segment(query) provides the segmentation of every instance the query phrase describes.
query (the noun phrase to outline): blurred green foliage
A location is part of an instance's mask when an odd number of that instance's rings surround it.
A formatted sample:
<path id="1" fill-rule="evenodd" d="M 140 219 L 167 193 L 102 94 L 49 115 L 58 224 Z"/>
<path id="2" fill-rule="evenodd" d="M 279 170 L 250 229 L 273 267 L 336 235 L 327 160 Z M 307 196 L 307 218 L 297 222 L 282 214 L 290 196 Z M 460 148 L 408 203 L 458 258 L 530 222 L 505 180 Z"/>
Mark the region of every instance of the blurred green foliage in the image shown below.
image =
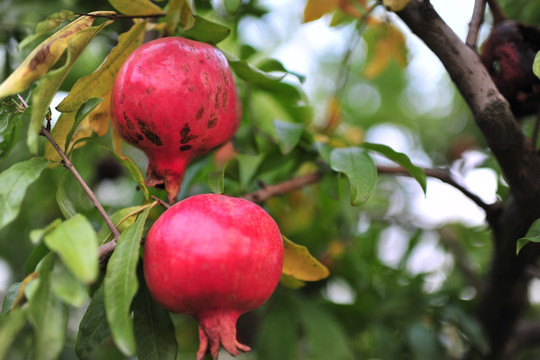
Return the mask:
<path id="1" fill-rule="evenodd" d="M 487 345 L 474 315 L 476 292 L 474 280 L 461 268 L 460 260 L 468 261 L 477 277 L 485 274 L 491 250 L 490 234 L 486 227 L 455 223 L 431 224 L 418 219 L 410 203 L 413 193 L 420 191 L 418 184 L 392 176 L 381 175 L 368 202 L 359 207 L 351 207 L 347 179 L 329 174 L 318 184 L 268 200 L 264 207 L 275 219 L 286 236 L 310 249 L 332 272 L 329 278 L 295 290 L 280 285 L 268 303 L 258 310 L 241 317 L 238 326 L 239 340 L 253 346 L 253 352 L 237 357 L 241 359 L 441 359 L 481 359 Z M 407 138 L 413 161 L 420 159 L 421 165 L 460 168 L 463 151 L 472 150 L 487 154 L 487 161 L 475 166 L 491 168 L 499 175 L 496 163 L 490 158 L 465 104 L 445 76 L 429 86 L 435 93 L 423 94 L 418 75 L 393 63 L 375 78 L 367 78 L 364 72 L 375 34 L 367 30 L 359 35 L 358 44 L 351 49 L 350 66 L 344 69 L 343 58 L 346 51 L 334 50 L 312 59 L 313 69 L 302 74 L 288 73 L 286 82 L 247 81 L 240 76 L 247 62 L 267 71 L 284 69 L 267 59 L 280 41 L 280 26 L 294 31 L 305 25 L 300 24 L 302 1 L 291 1 L 291 11 L 299 22 L 294 24 L 277 23 L 265 1 L 243 1 L 237 9 L 231 1 L 224 6 L 218 1 L 196 0 L 194 6 L 200 14 L 231 28 L 231 35 L 218 46 L 231 54 L 231 64 L 235 63 L 244 116 L 235 140 L 235 150 L 241 155 L 227 166 L 224 175 L 225 194 L 239 195 L 257 190 L 261 183 L 272 184 L 312 171 L 319 165 L 317 143 L 337 142 L 341 145 L 356 145 L 383 125 Z M 0 232 L 0 257 L 9 267 L 10 283 L 24 280 L 26 260 L 36 247 L 30 240 L 30 231 L 44 227 L 63 215 L 53 195 L 60 187 L 74 209 L 85 216 L 97 231 L 105 225 L 73 177 L 57 168 L 43 173 L 27 192 L 20 215 Z M 80 12 L 112 9 L 107 1 L 61 0 L 4 0 L 0 5 L 0 80 L 5 79 L 38 42 L 32 42 L 20 51 L 16 47 L 48 15 L 65 9 Z M 99 145 L 89 142 L 83 149 L 74 151 L 72 161 L 109 212 L 143 203 L 144 196 L 128 173 Z M 130 21 L 117 21 L 97 36 L 83 53 L 61 86 L 60 91 L 69 91 L 77 79 L 95 70 L 116 43 L 117 35 L 129 29 Z M 216 170 L 214 155 L 209 153 L 190 164 L 179 198 L 211 190 L 206 183 L 207 174 Z M 179 359 L 193 358 L 198 346 L 196 322 L 191 318 L 173 315 L 179 349 Z M 0 159 L 0 172 L 30 156 L 25 140 L 28 118 L 23 114 L 14 126 L 13 148 Z M 500 0 L 508 16 L 530 23 L 540 23 L 540 2 Z M 272 46 L 261 48 L 245 42 L 240 30 L 249 22 L 273 30 Z M 82 310 L 71 306 L 66 345 L 60 359 L 75 359 L 74 345 Z M 340 91 L 339 125 L 326 133 L 328 100 L 334 96 L 344 73 L 346 81 Z M 8 359 L 26 359 L 31 327 L 26 325 L 16 339 Z M 125 358 L 109 338 L 88 359 L 100 360 Z M 287 129 L 285 138 L 276 133 L 275 120 L 302 125 L 304 132 L 294 134 Z M 144 171 L 146 160 L 140 151 L 125 145 L 125 151 Z M 419 254 L 429 248 L 437 262 L 416 269 L 423 261 Z M 351 25 L 347 21 L 333 30 L 350 37 Z M 162 210 L 153 208 L 148 217 L 154 221 Z M 100 140 L 109 145 L 112 141 L 110 133 Z M 525 354 L 522 359 L 535 359 L 538 353 Z M 151 194 L 163 197 L 163 191 L 151 189 Z M 467 259 L 459 258 L 456 248 L 462 249 Z M 499 192 L 503 197 L 506 189 L 501 181 Z M 532 306 L 531 315 L 539 312 L 539 307 Z M 41 152 L 46 139 L 39 139 Z M 398 254 L 390 262 L 389 255 Z"/>

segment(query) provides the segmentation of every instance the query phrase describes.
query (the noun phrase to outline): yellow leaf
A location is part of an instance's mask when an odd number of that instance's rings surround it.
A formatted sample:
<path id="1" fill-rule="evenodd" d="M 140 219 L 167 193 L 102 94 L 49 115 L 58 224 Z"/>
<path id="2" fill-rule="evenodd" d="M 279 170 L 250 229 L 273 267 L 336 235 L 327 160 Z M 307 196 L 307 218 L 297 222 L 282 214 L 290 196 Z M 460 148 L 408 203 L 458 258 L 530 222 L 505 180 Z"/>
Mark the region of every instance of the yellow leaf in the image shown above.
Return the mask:
<path id="1" fill-rule="evenodd" d="M 113 128 L 112 132 L 112 136 L 113 140 L 112 142 L 113 152 L 118 155 L 121 156 L 122 156 L 122 146 L 123 140 L 117 131 Z"/>
<path id="2" fill-rule="evenodd" d="M 64 63 L 59 67 L 50 71 L 44 76 L 41 79 L 32 93 L 32 105 L 33 107 L 28 131 L 27 142 L 29 148 L 31 152 L 36 153 L 38 148 L 37 139 L 39 131 L 43 123 L 44 118 L 49 109 L 50 104 L 59 87 L 69 72 L 78 57 L 97 33 L 104 27 L 113 21 L 108 21 L 98 26 L 92 27 L 84 29 L 78 32 L 67 41 L 67 50 L 64 57 Z"/>
<path id="3" fill-rule="evenodd" d="M 397 12 L 402 10 L 409 4 L 411 0 L 383 0 L 383 5 L 388 9 L 392 11 Z"/>
<path id="4" fill-rule="evenodd" d="M 282 235 L 284 243 L 284 263 L 282 273 L 302 281 L 315 281 L 323 279 L 329 276 L 329 271 L 326 267 L 310 254 L 308 249 L 304 246 L 296 244 L 291 241 Z"/>
<path id="5" fill-rule="evenodd" d="M 371 27 L 375 28 L 375 35 L 373 40 L 375 43 L 373 53 L 368 56 L 368 60 L 363 74 L 368 78 L 373 78 L 381 74 L 390 64 L 393 59 L 400 67 L 405 67 L 407 63 L 406 54 L 406 42 L 405 37 L 401 31 L 395 26 L 389 23 L 383 22 L 377 22 Z"/>
<path id="6" fill-rule="evenodd" d="M 104 100 L 94 109 L 87 115 L 90 127 L 98 136 L 104 136 L 108 131 L 109 127 L 110 111 L 110 107 L 111 93 L 104 96 Z"/>
<path id="7" fill-rule="evenodd" d="M 150 15 L 159 14 L 163 12 L 161 8 L 148 0 L 109 0 L 109 3 L 117 10 L 123 14 L 128 15 Z"/>
<path id="8" fill-rule="evenodd" d="M 330 12 L 334 9 L 339 5 L 339 0 L 308 0 L 308 1 L 304 10 L 304 21 L 308 22 L 316 20 L 323 16 L 325 14 Z"/>
<path id="9" fill-rule="evenodd" d="M 113 48 L 108 56 L 96 71 L 78 80 L 75 84 L 66 98 L 58 105 L 57 109 L 62 112 L 68 112 L 77 111 L 80 106 L 89 99 L 96 97 L 105 97 L 106 94 L 110 93 L 116 76 L 121 66 L 129 55 L 134 50 L 142 44 L 146 22 L 137 22 L 130 30 L 124 33 L 119 36 L 118 44 Z"/>
<path id="10" fill-rule="evenodd" d="M 90 27 L 93 23 L 95 17 L 89 16 L 81 16 L 45 40 L 30 53 L 21 64 L 0 86 L 0 98 L 23 91 L 28 88 L 30 84 L 42 77 L 60 58 L 64 52 L 70 39 L 81 31 Z M 114 14 L 114 12 L 97 11 L 90 14 L 99 15 L 107 15 Z"/>
<path id="11" fill-rule="evenodd" d="M 179 22 L 182 26 L 183 30 L 187 30 L 193 26 L 195 19 L 193 12 L 187 0 L 171 0 L 168 5 L 166 18 L 167 30 L 167 34 L 174 34 Z"/>

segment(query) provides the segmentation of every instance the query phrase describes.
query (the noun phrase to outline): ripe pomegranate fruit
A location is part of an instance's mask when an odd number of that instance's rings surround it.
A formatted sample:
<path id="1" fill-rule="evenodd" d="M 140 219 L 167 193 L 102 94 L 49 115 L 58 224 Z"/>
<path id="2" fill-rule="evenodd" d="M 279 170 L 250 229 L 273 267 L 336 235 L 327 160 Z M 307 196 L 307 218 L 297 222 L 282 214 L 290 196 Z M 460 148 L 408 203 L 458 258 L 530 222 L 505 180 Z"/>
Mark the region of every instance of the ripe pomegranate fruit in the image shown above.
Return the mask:
<path id="1" fill-rule="evenodd" d="M 175 203 L 187 165 L 194 157 L 208 152 L 232 138 L 239 124 L 241 111 L 231 71 L 223 54 L 216 48 L 208 44 L 177 37 L 168 37 L 148 42 L 134 51 L 123 64 L 116 78 L 112 92 L 111 111 L 112 123 L 117 132 L 129 143 L 145 152 L 149 160 L 146 179 L 146 185 L 166 188 L 170 203 Z"/>
<path id="2" fill-rule="evenodd" d="M 221 344 L 231 355 L 238 355 L 240 351 L 250 351 L 249 347 L 238 342 L 236 338 L 236 321 L 241 314 L 261 306 L 271 296 L 279 281 L 283 265 L 283 241 L 277 224 L 262 208 L 248 200 L 213 194 L 203 194 L 188 198 L 177 203 L 165 211 L 152 226 L 147 235 L 144 248 L 144 274 L 149 289 L 155 300 L 169 311 L 193 316 L 198 320 L 200 345 L 196 359 L 202 360 L 208 349 L 215 360 Z"/>
<path id="3" fill-rule="evenodd" d="M 488 0 L 493 19 L 493 26 L 488 37 L 482 47 L 481 60 L 501 93 L 508 101 L 515 116 L 519 118 L 537 113 L 540 109 L 540 80 L 534 75 L 532 68 L 535 56 L 540 49 L 540 29 L 536 27 L 509 20 L 495 0 Z"/>

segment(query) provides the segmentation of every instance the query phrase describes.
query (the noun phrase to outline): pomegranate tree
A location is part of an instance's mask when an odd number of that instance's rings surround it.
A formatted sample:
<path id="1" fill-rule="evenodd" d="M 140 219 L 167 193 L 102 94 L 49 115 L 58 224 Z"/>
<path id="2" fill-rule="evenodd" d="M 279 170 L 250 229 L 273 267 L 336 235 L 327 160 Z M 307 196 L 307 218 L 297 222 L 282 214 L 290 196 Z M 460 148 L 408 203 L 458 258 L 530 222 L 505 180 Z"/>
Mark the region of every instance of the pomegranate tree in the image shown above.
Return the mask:
<path id="1" fill-rule="evenodd" d="M 221 344 L 231 355 L 238 355 L 240 351 L 250 351 L 249 347 L 238 342 L 236 338 L 236 321 L 241 314 L 261 306 L 271 296 L 279 281 L 283 264 L 283 243 L 278 225 L 261 207 L 247 200 L 214 194 L 205 194 L 191 197 L 179 202 L 164 212 L 153 225 L 147 235 L 144 248 L 144 274 L 149 289 L 156 301 L 171 312 L 194 316 L 198 320 L 200 344 L 197 360 L 203 359 L 207 351 L 216 359 Z"/>
<path id="2" fill-rule="evenodd" d="M 148 42 L 134 51 L 123 64 L 117 76 L 112 90 L 111 111 L 112 123 L 117 132 L 129 143 L 145 152 L 149 160 L 146 181 L 147 186 L 165 186 L 171 204 L 175 202 L 188 163 L 196 156 L 206 153 L 232 138 L 238 126 L 241 112 L 231 71 L 223 54 L 216 48 L 208 44 L 177 37 L 168 37 Z"/>

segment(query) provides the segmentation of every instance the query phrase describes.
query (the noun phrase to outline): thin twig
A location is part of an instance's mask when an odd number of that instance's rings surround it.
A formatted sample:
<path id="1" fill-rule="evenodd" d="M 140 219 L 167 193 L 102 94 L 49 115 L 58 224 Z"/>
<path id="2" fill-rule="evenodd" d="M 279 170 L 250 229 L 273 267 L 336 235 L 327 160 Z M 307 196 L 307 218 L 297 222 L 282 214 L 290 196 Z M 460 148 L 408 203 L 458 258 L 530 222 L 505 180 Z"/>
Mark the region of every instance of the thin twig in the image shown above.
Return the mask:
<path id="1" fill-rule="evenodd" d="M 484 14 L 485 10 L 486 0 L 475 0 L 475 3 L 472 16 L 469 25 L 469 29 L 466 40 L 466 44 L 472 49 L 476 52 L 477 46 L 479 29 L 484 20 Z"/>
<path id="2" fill-rule="evenodd" d="M 252 193 L 241 196 L 243 198 L 257 203 L 261 203 L 274 196 L 280 195 L 296 190 L 300 189 L 308 185 L 313 184 L 320 181 L 323 176 L 323 172 L 316 172 L 310 174 L 291 179 L 278 184 L 266 186 L 263 188 Z"/>
<path id="3" fill-rule="evenodd" d="M 487 204 L 477 195 L 473 193 L 454 179 L 452 175 L 448 170 L 444 170 L 427 168 L 423 168 L 425 175 L 429 177 L 436 178 L 452 186 L 461 192 L 470 199 L 477 205 L 485 211 L 488 215 L 494 211 L 494 204 Z M 400 175 L 410 176 L 410 173 L 405 169 L 401 167 L 397 166 L 378 166 L 377 168 L 379 173 L 393 174 Z"/>
<path id="4" fill-rule="evenodd" d="M 153 195 L 150 197 L 159 203 L 159 204 L 167 209 L 171 207 L 171 205 L 163 200 Z"/>
<path id="5" fill-rule="evenodd" d="M 82 13 L 76 12 L 73 14 L 81 16 L 87 16 L 97 18 L 105 18 L 113 20 L 118 19 L 128 19 L 149 18 L 158 18 L 166 16 L 166 13 L 149 14 L 145 15 L 135 15 L 113 14 L 109 14 L 111 15 L 103 14 L 96 14 Z"/>
<path id="6" fill-rule="evenodd" d="M 497 0 L 486 0 L 489 5 L 492 15 L 493 19 L 493 23 L 494 25 L 506 20 L 507 18 L 505 14 L 499 4 Z"/>
<path id="7" fill-rule="evenodd" d="M 60 156 L 62 160 L 63 165 L 72 173 L 83 189 L 92 202 L 95 207 L 103 218 L 106 224 L 110 230 L 113 235 L 113 240 L 115 243 L 120 235 L 118 230 L 98 200 L 96 196 L 86 183 L 72 163 L 65 154 L 56 142 L 48 130 L 44 127 L 42 127 L 39 135 L 45 136 Z"/>

